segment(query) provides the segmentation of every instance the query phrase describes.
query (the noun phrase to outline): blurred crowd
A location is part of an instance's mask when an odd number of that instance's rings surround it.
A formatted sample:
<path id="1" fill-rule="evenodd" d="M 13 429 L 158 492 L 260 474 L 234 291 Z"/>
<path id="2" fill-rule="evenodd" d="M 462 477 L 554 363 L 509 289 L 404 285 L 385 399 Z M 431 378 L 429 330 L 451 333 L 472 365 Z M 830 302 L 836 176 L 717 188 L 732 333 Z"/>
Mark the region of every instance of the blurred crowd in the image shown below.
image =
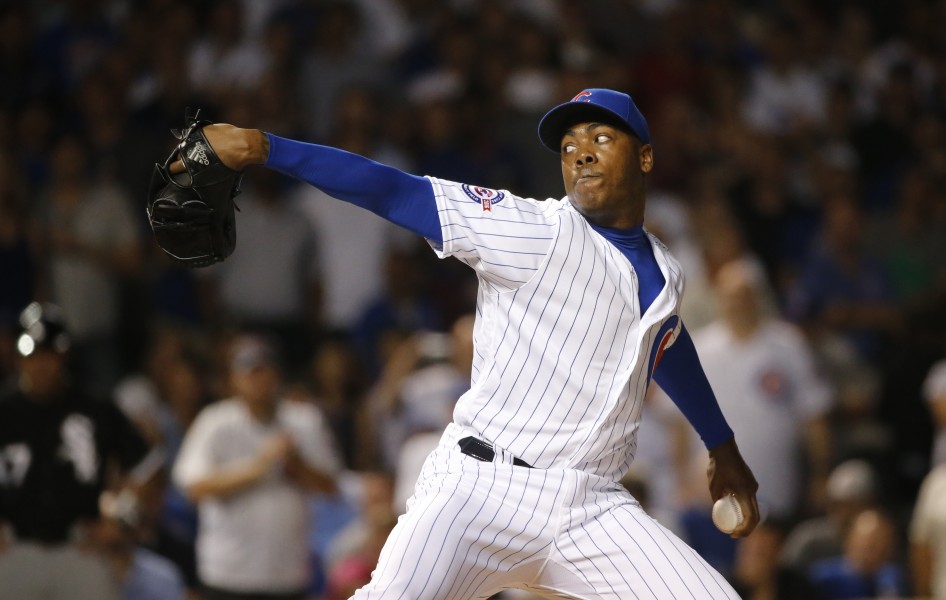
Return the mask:
<path id="1" fill-rule="evenodd" d="M 202 270 L 184 270 L 165 257 L 152 239 L 143 207 L 153 164 L 165 160 L 188 106 L 210 119 L 346 149 L 408 171 L 545 198 L 562 196 L 559 163 L 535 138 L 540 115 L 588 86 L 630 92 L 650 123 L 654 149 L 646 222 L 686 267 L 687 290 L 682 313 L 747 461 L 759 478 L 764 525 L 739 545 L 711 528 L 705 479 L 705 452 L 671 404 L 655 389 L 644 415 L 637 463 L 624 482 L 659 520 L 679 533 L 751 598 L 946 596 L 946 497 L 935 493 L 946 477 L 946 5 L 942 0 L 819 2 L 811 0 L 265 0 L 0 0 L 0 380 L 17 379 L 17 315 L 33 299 L 60 306 L 72 339 L 70 370 L 77 386 L 120 407 L 153 446 L 164 448 L 166 464 L 143 491 L 131 541 L 171 561 L 191 598 L 218 598 L 201 589 L 195 550 L 205 529 L 207 489 L 192 490 L 199 468 L 178 472 L 175 463 L 199 419 L 226 399 L 255 394 L 297 404 L 323 438 L 314 449 L 286 437 L 246 440 L 261 447 L 252 481 L 265 481 L 271 465 L 296 465 L 287 481 L 306 488 L 309 598 L 345 598 L 364 581 L 455 401 L 469 383 L 471 314 L 475 309 L 476 277 L 457 261 L 438 261 L 425 242 L 367 213 L 264 169 L 250 170 L 237 203 L 237 251 L 224 263 Z M 260 389 L 239 379 L 239 371 L 275 366 Z M 247 336 L 265 340 L 265 352 L 239 362 Z"/>

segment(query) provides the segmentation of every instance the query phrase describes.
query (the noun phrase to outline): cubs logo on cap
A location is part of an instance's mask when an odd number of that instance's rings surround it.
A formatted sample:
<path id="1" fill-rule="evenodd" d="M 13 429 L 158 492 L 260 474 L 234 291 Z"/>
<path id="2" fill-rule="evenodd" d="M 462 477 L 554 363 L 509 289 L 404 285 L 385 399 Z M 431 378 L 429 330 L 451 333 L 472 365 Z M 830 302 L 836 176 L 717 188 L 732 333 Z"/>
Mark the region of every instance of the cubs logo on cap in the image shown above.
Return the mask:
<path id="1" fill-rule="evenodd" d="M 562 135 L 568 126 L 586 120 L 602 119 L 606 122 L 617 122 L 627 127 L 644 144 L 650 143 L 649 129 L 646 120 L 629 95 L 624 93 L 602 88 L 590 88 L 580 92 L 569 101 L 555 107 L 546 113 L 539 123 L 538 134 L 542 144 L 554 152 L 559 153 Z"/>

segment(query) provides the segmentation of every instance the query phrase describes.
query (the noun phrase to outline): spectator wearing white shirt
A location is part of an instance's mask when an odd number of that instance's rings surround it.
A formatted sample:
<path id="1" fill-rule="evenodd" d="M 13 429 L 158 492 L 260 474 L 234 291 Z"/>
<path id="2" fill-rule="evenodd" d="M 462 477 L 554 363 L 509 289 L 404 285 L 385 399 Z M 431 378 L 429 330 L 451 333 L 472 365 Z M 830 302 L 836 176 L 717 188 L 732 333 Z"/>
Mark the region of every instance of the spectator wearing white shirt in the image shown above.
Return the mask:
<path id="1" fill-rule="evenodd" d="M 309 512 L 308 491 L 332 491 L 339 463 L 325 420 L 313 405 L 282 399 L 277 361 L 271 347 L 260 338 L 245 336 L 236 342 L 231 364 L 234 397 L 216 402 L 202 410 L 186 435 L 173 470 L 174 481 L 198 507 L 200 522 L 197 541 L 197 567 L 207 600 L 223 600 L 256 598 L 302 600 L 310 583 L 308 546 Z"/>
<path id="2" fill-rule="evenodd" d="M 758 498 L 762 511 L 777 517 L 791 518 L 804 510 L 806 496 L 820 505 L 829 464 L 830 436 L 826 416 L 832 402 L 832 392 L 815 371 L 811 352 L 800 331 L 794 326 L 766 313 L 764 274 L 756 263 L 735 261 L 722 267 L 717 275 L 716 286 L 721 318 L 693 335 L 702 364 L 741 446 L 745 447 L 749 463 L 759 482 Z M 808 459 L 807 471 L 802 456 Z"/>
<path id="3" fill-rule="evenodd" d="M 922 483 L 917 501 L 915 505 L 909 530 L 910 556 L 915 592 L 918 597 L 946 600 L 946 464 L 941 463 L 929 472 Z"/>

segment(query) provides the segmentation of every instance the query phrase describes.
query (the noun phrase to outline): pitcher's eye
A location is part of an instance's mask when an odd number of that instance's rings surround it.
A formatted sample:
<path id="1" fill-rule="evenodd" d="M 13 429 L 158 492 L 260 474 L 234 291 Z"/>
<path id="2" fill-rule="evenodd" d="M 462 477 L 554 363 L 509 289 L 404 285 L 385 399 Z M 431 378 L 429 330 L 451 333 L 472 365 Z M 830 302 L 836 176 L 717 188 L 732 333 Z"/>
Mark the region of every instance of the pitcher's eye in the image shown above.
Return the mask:
<path id="1" fill-rule="evenodd" d="M 605 143 L 605 142 L 610 140 L 610 136 L 609 136 L 605 134 L 598 134 L 595 138 L 595 142 L 598 143 Z"/>
<path id="2" fill-rule="evenodd" d="M 572 143 L 568 143 L 563 146 L 561 150 L 563 154 L 567 154 L 571 153 L 575 151 L 577 147 L 576 145 Z"/>

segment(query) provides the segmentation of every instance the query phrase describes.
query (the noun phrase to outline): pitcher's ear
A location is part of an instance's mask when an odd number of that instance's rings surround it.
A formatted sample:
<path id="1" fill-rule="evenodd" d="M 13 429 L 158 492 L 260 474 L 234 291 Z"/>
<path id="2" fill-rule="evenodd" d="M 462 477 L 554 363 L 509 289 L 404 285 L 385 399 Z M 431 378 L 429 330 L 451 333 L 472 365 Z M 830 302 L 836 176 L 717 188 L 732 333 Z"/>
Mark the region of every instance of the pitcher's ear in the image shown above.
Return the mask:
<path id="1" fill-rule="evenodd" d="M 653 155 L 652 146 L 649 144 L 645 144 L 641 146 L 639 154 L 641 172 L 648 173 L 653 169 Z"/>

